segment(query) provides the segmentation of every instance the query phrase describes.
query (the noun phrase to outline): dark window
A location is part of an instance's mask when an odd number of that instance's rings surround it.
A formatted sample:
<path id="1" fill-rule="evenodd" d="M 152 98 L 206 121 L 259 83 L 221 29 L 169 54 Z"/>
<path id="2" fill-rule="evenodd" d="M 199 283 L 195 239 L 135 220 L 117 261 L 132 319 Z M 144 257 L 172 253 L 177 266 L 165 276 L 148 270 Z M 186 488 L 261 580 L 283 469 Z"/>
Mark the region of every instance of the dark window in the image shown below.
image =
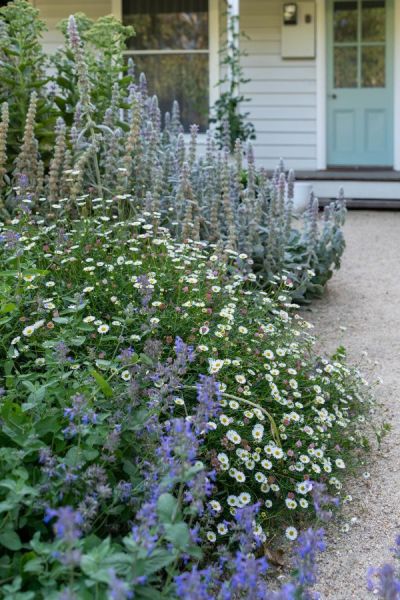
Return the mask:
<path id="1" fill-rule="evenodd" d="M 123 23 L 134 27 L 136 34 L 128 42 L 128 54 L 133 57 L 138 73 L 142 71 L 146 74 L 150 93 L 157 93 L 162 112 L 170 110 L 173 100 L 177 100 L 180 104 L 182 120 L 186 130 L 192 123 L 197 123 L 203 132 L 207 127 L 208 121 L 209 89 L 209 21 L 208 0 L 134 0 L 123 0 Z"/>

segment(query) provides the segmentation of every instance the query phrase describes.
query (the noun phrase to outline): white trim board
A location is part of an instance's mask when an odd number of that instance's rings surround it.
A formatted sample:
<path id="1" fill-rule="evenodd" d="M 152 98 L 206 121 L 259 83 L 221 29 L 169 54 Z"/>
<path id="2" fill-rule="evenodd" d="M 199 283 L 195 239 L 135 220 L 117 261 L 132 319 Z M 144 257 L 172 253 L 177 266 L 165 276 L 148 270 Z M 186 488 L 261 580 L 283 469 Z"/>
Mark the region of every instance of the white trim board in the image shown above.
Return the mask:
<path id="1" fill-rule="evenodd" d="M 327 165 L 327 63 L 327 42 L 326 21 L 327 17 L 326 12 L 326 0 L 317 0 L 316 5 L 316 80 L 317 84 L 316 95 L 316 131 L 317 135 L 316 142 L 316 168 L 320 170 L 326 169 Z"/>
<path id="2" fill-rule="evenodd" d="M 394 166 L 393 164 L 395 170 L 400 170 L 400 71 L 400 0 L 394 0 L 394 63 L 393 67 L 394 71 Z"/>
<path id="3" fill-rule="evenodd" d="M 311 180 L 306 182 L 311 184 L 315 195 L 319 198 L 336 198 L 340 187 L 344 190 L 345 199 L 360 199 L 383 200 L 387 199 L 400 200 L 400 182 L 378 181 L 367 181 L 369 182 L 358 181 L 338 180 L 332 181 Z"/>

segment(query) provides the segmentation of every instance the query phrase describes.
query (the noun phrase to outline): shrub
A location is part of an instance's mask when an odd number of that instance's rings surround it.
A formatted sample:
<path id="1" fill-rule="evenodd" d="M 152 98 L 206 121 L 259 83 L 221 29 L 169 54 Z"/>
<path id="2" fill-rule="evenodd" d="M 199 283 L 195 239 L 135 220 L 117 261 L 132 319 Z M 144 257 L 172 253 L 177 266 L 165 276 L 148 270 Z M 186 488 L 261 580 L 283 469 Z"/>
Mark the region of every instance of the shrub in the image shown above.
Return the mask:
<path id="1" fill-rule="evenodd" d="M 122 25 L 120 21 L 112 16 L 101 17 L 95 22 L 82 13 L 78 13 L 75 17 L 76 33 L 71 26 L 68 31 L 68 20 L 61 21 L 60 27 L 65 37 L 65 45 L 59 49 L 51 58 L 51 63 L 56 73 L 54 77 L 57 92 L 55 98 L 61 117 L 68 126 L 74 125 L 79 128 L 79 121 L 85 116 L 81 113 L 86 109 L 82 102 L 82 77 L 87 78 L 87 84 L 90 97 L 92 116 L 96 123 L 101 124 L 111 108 L 116 119 L 115 125 L 124 126 L 118 115 L 118 111 L 129 108 L 124 95 L 126 90 L 133 82 L 133 78 L 124 59 L 125 41 L 135 33 L 132 27 Z M 85 58 L 85 70 L 77 71 L 77 55 L 81 51 Z"/>
<path id="2" fill-rule="evenodd" d="M 242 519 L 242 510 L 257 501 L 261 507 L 258 517 L 252 508 L 246 522 L 260 544 L 272 530 L 285 530 L 292 539 L 311 492 L 310 479 L 325 479 L 333 489 L 340 488 L 340 474 L 350 460 L 348 453 L 364 445 L 357 417 L 371 405 L 361 395 L 363 385 L 357 374 L 342 364 L 342 352 L 329 362 L 314 355 L 308 324 L 294 314 L 287 292 L 292 284 L 284 277 L 276 294 L 255 291 L 253 274 L 241 274 L 248 257 L 231 251 L 222 259 L 203 242 L 175 243 L 161 227 L 157 232 L 143 219 L 121 221 L 104 217 L 48 225 L 24 215 L 2 231 L 2 358 L 4 386 L 1 399 L 1 507 L 7 516 L 0 539 L 4 550 L 0 578 L 12 581 L 13 591 L 52 598 L 69 584 L 81 598 L 102 594 L 113 577 L 122 578 L 143 598 L 163 589 L 171 594 L 181 555 L 195 562 L 219 552 L 220 543 L 237 546 L 235 519 Z"/>
<path id="3" fill-rule="evenodd" d="M 42 47 L 42 35 L 46 28 L 44 22 L 38 18 L 39 11 L 30 4 L 24 0 L 15 0 L 0 8 L 0 105 L 7 101 L 9 108 L 8 139 L 8 157 L 7 170 L 11 172 L 23 138 L 28 109 L 32 93 L 36 93 L 36 111 L 39 122 L 35 126 L 38 148 L 35 148 L 35 155 L 40 150 L 43 158 L 47 160 L 54 137 L 54 128 L 56 113 L 53 103 L 52 91 L 47 88 L 50 79 L 46 72 L 47 60 Z M 0 164 L 0 169 L 5 164 Z"/>
<path id="4" fill-rule="evenodd" d="M 156 97 L 148 98 L 146 81 L 143 73 L 135 82 L 132 65 L 125 73 L 122 51 L 125 37 L 133 32 L 108 16 L 94 24 L 80 15 L 76 21 L 72 16 L 66 29 L 67 45 L 54 58 L 58 91 L 55 98 L 60 114 L 55 129 L 50 130 L 42 118 L 41 93 L 32 92 L 26 118 L 24 138 L 17 152 L 14 148 L 7 156 L 10 135 L 5 107 L 0 127 L 0 172 L 12 178 L 12 185 L 2 187 L 3 209 L 11 214 L 24 198 L 28 200 L 30 209 L 47 216 L 53 213 L 71 216 L 97 214 L 101 207 L 105 214 L 118 214 L 121 219 L 133 214 L 149 213 L 149 222 L 166 226 L 177 239 L 203 239 L 250 255 L 261 286 L 269 286 L 274 274 L 285 272 L 293 281 L 297 299 L 318 294 L 339 264 L 344 244 L 341 228 L 345 213 L 343 197 L 326 209 L 326 218 L 321 232 L 317 224 L 318 202 L 312 197 L 303 226 L 297 224 L 292 214 L 294 175 L 286 172 L 282 162 L 270 180 L 263 169 L 257 171 L 251 145 L 244 148 L 238 139 L 233 157 L 227 150 L 218 151 L 215 136 L 209 131 L 205 156 L 199 156 L 197 150 L 197 126 L 192 126 L 190 141 L 186 143 L 180 122 L 178 105 L 174 103 L 171 115 L 166 114 L 163 123 Z M 55 138 L 54 152 L 50 158 L 40 153 L 39 132 Z M 38 16 L 26 8 L 27 13 L 36 24 Z M 50 91 L 46 103 L 54 98 L 54 91 Z M 247 171 L 244 176 L 244 157 Z"/>

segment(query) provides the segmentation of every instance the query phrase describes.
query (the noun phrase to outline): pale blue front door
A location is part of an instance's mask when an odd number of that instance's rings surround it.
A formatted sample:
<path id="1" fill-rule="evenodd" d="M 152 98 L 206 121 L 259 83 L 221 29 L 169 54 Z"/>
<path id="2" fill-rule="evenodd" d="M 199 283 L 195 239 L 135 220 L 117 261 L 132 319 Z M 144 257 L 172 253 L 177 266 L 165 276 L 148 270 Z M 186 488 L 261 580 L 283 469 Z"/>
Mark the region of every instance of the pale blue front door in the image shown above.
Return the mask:
<path id="1" fill-rule="evenodd" d="M 393 166 L 393 11 L 392 0 L 328 0 L 328 59 L 327 144 L 328 166 Z"/>

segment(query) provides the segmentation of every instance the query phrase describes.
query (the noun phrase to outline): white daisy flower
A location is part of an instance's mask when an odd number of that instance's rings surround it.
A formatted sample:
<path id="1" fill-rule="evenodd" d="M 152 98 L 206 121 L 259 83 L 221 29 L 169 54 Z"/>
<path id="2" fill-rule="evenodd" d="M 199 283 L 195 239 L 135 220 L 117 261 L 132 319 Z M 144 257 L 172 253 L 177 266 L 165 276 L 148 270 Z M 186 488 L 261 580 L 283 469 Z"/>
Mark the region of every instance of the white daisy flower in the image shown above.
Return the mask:
<path id="1" fill-rule="evenodd" d="M 227 502 L 230 507 L 235 507 L 239 505 L 239 502 L 237 496 L 231 495 L 229 495 L 227 499 Z"/>
<path id="2" fill-rule="evenodd" d="M 256 424 L 252 430 L 252 434 L 253 438 L 257 441 L 261 440 L 264 434 L 264 429 L 263 425 L 260 424 Z"/>
<path id="3" fill-rule="evenodd" d="M 239 434 L 234 430 L 228 430 L 226 434 L 226 436 L 228 439 L 230 441 L 235 444 L 239 444 L 241 442 L 241 438 Z"/>
<path id="4" fill-rule="evenodd" d="M 293 541 L 298 537 L 298 532 L 296 528 L 292 526 L 290 526 L 286 528 L 285 535 L 288 540 Z"/>
<path id="5" fill-rule="evenodd" d="M 93 316 L 90 315 L 86 317 L 82 320 L 86 323 L 90 323 L 96 320 L 97 319 Z"/>
<path id="6" fill-rule="evenodd" d="M 211 531 L 207 531 L 206 536 L 208 541 L 214 543 L 216 540 L 216 535 L 215 533 Z"/>
<path id="7" fill-rule="evenodd" d="M 29 337 L 33 334 L 35 330 L 34 326 L 30 325 L 23 329 L 22 334 L 27 337 Z"/>
<path id="8" fill-rule="evenodd" d="M 298 483 L 297 482 L 296 489 L 297 493 L 302 494 L 307 494 L 312 488 L 312 484 L 308 481 L 303 481 Z"/>
<path id="9" fill-rule="evenodd" d="M 209 370 L 210 374 L 214 374 L 220 371 L 221 369 L 224 365 L 224 361 L 220 359 L 209 359 Z"/>
<path id="10" fill-rule="evenodd" d="M 251 495 L 249 494 L 250 493 L 244 492 L 239 495 L 239 501 L 241 505 L 246 505 L 250 503 L 251 501 Z"/>
<path id="11" fill-rule="evenodd" d="M 129 371 L 127 370 L 123 370 L 121 374 L 121 378 L 125 381 L 129 381 L 131 379 L 131 375 Z"/>
<path id="12" fill-rule="evenodd" d="M 284 453 L 281 448 L 277 447 L 276 446 L 273 450 L 272 454 L 276 459 L 280 459 L 283 458 L 284 454 Z"/>
<path id="13" fill-rule="evenodd" d="M 233 419 L 224 414 L 221 414 L 219 417 L 219 419 L 221 424 L 226 426 L 230 425 L 233 420 Z"/>
<path id="14" fill-rule="evenodd" d="M 98 333 L 102 334 L 102 335 L 107 333 L 109 330 L 110 329 L 108 325 L 106 324 L 101 324 L 97 329 Z"/>
<path id="15" fill-rule="evenodd" d="M 220 512 L 222 509 L 221 505 L 218 501 L 214 500 L 213 500 L 209 503 L 211 507 L 215 512 Z"/>
<path id="16" fill-rule="evenodd" d="M 227 526 L 223 523 L 219 523 L 217 526 L 217 530 L 220 535 L 225 535 L 228 531 L 228 530 Z"/>

